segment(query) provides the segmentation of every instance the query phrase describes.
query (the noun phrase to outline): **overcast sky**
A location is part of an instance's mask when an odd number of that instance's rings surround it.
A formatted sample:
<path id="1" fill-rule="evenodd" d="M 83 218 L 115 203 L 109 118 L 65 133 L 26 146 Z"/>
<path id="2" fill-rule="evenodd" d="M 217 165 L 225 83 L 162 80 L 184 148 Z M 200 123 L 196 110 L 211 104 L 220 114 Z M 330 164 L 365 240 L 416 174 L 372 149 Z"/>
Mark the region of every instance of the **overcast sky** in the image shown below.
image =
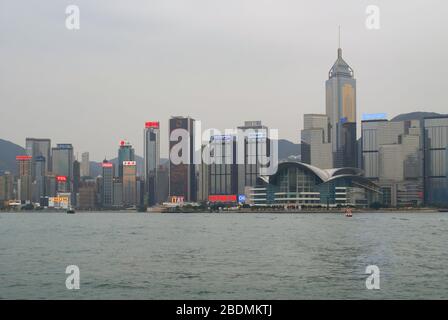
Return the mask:
<path id="1" fill-rule="evenodd" d="M 260 120 L 271 128 L 278 128 L 280 137 L 299 142 L 303 113 L 325 113 L 325 81 L 337 55 L 338 39 L 338 25 L 342 25 L 342 45 L 344 59 L 354 68 L 357 81 L 357 97 L 358 119 L 364 113 L 386 112 L 390 117 L 400 113 L 415 111 L 447 112 L 448 40 L 448 2 L 444 0 L 319 0 L 309 1 L 287 0 L 129 0 L 42 1 L 0 0 L 0 137 L 24 146 L 26 136 L 51 138 L 53 143 L 73 143 L 76 152 L 89 151 L 93 160 L 116 157 L 119 139 L 126 138 L 134 145 L 138 154 L 142 154 L 144 121 L 161 120 L 162 156 L 167 154 L 168 120 L 171 115 L 189 115 L 202 121 L 203 127 L 234 128 L 246 120 Z M 80 30 L 70 31 L 65 27 L 66 5 L 77 4 L 80 9 Z M 365 26 L 367 6 L 372 4 L 380 7 L 381 29 L 369 31 Z"/>

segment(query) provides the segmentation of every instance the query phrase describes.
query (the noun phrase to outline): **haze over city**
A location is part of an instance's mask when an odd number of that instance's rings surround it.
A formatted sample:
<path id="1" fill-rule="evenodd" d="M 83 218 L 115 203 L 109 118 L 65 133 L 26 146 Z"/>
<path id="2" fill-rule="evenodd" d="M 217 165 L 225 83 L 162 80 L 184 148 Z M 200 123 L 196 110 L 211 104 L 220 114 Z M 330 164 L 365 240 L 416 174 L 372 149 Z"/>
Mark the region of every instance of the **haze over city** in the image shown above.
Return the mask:
<path id="1" fill-rule="evenodd" d="M 337 58 L 338 26 L 342 26 L 342 45 L 344 56 L 353 68 L 357 82 L 357 120 L 365 113 L 386 112 L 390 118 L 397 114 L 414 111 L 429 111 L 446 113 L 446 95 L 443 89 L 446 82 L 448 46 L 446 19 L 448 4 L 438 1 L 313 1 L 204 1 L 58 1 L 30 2 L 1 0 L 0 5 L 0 36 L 1 40 L 0 81 L 0 137 L 24 145 L 25 137 L 51 138 L 54 143 L 72 143 L 77 152 L 90 151 L 93 161 L 116 156 L 118 141 L 124 138 L 134 145 L 137 154 L 142 154 L 144 122 L 152 120 L 161 122 L 161 155 L 167 157 L 168 119 L 174 115 L 188 115 L 202 122 L 204 128 L 235 128 L 246 120 L 260 120 L 269 127 L 278 128 L 280 137 L 298 143 L 304 113 L 325 113 L 325 82 L 328 78 L 328 71 Z M 70 31 L 65 28 L 65 7 L 74 3 L 80 7 L 80 30 Z M 381 29 L 367 30 L 365 8 L 370 4 L 377 4 L 381 10 Z"/>

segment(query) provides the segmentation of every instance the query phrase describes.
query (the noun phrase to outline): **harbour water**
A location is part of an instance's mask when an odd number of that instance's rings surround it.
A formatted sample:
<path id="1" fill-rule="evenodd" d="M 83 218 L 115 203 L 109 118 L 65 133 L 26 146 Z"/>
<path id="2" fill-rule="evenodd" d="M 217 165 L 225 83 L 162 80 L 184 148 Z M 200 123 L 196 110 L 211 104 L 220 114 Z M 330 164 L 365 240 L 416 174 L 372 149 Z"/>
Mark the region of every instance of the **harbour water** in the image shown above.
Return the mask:
<path id="1" fill-rule="evenodd" d="M 73 215 L 54 213 L 21 212 L 17 213 L 0 213 L 0 298 L 5 299 L 448 299 L 448 213 L 384 213 L 378 212 L 355 214 L 353 218 L 347 218 L 342 214 L 198 214 L 156 214 L 129 212 L 79 212 Z M 80 290 L 67 290 L 65 283 L 67 276 L 65 270 L 68 265 L 77 265 L 80 271 Z M 375 264 L 380 270 L 380 290 L 366 290 L 366 268 Z"/>

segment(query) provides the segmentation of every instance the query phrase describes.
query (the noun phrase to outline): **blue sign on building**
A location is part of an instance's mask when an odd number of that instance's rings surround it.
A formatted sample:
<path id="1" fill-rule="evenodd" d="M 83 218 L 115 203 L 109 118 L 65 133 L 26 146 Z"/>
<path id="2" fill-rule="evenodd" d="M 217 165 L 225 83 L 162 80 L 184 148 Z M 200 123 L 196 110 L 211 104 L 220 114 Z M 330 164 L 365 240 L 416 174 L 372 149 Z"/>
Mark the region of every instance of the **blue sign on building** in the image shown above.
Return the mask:
<path id="1" fill-rule="evenodd" d="M 246 201 L 246 196 L 242 194 L 238 195 L 238 202 L 241 203 L 245 203 Z"/>
<path id="2" fill-rule="evenodd" d="M 362 116 L 362 120 L 364 121 L 373 120 L 387 120 L 387 115 L 386 113 L 382 113 L 368 114 L 364 113 Z"/>

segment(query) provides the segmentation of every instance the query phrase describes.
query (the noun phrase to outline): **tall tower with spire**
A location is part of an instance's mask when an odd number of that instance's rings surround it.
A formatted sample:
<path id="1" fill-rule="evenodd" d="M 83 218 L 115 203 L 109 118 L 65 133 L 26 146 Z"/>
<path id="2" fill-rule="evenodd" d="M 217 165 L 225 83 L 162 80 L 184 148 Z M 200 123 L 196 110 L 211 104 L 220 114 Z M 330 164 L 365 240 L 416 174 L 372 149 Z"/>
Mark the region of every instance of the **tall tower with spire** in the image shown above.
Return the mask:
<path id="1" fill-rule="evenodd" d="M 330 140 L 332 145 L 333 161 L 333 167 L 337 168 L 342 167 L 356 167 L 357 164 L 356 157 L 356 81 L 353 69 L 346 63 L 342 57 L 342 50 L 339 44 L 337 60 L 329 71 L 328 78 L 326 82 L 326 114 L 329 120 Z"/>

